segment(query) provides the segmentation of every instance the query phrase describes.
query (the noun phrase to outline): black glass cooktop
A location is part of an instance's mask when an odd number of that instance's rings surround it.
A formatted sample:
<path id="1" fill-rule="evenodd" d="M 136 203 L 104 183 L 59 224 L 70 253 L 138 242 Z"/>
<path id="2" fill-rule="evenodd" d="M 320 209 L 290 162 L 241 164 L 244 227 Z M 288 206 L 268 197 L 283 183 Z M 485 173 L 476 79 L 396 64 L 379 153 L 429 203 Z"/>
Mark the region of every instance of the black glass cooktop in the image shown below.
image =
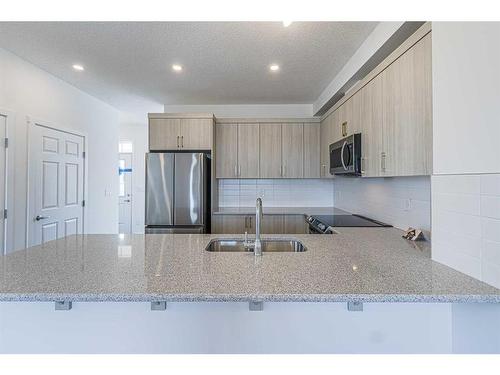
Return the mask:
<path id="1" fill-rule="evenodd" d="M 360 215 L 350 214 L 343 215 L 322 215 L 314 216 L 314 218 L 318 220 L 324 224 L 328 226 L 335 227 L 390 227 L 392 226 L 372 219 L 370 219 Z"/>

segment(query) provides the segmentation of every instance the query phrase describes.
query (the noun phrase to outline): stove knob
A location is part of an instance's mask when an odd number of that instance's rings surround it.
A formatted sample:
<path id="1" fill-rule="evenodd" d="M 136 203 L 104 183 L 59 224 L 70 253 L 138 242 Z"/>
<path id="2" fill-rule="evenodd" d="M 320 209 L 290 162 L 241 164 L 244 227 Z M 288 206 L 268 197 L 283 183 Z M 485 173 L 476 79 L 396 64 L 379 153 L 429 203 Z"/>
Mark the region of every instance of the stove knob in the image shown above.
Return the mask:
<path id="1" fill-rule="evenodd" d="M 327 227 L 323 224 L 320 224 L 318 225 L 319 229 L 321 229 L 323 232 L 326 228 Z"/>
<path id="2" fill-rule="evenodd" d="M 314 219 L 313 217 L 308 217 L 308 219 L 307 219 L 309 223 L 311 223 L 315 220 Z"/>

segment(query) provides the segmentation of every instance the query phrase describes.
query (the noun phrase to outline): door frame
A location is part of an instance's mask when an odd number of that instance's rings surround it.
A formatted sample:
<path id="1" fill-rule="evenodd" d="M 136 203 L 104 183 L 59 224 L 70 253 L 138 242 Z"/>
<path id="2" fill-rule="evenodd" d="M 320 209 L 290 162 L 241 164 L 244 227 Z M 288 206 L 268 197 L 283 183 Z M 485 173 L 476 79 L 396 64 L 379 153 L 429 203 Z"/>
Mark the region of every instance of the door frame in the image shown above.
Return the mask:
<path id="1" fill-rule="evenodd" d="M 7 138 L 9 143 L 7 148 L 5 149 L 4 196 L 0 197 L 4 202 L 4 207 L 7 211 L 7 217 L 4 222 L 4 227 L 0 229 L 3 230 L 3 234 L 4 241 L 0 245 L 0 252 L 3 256 L 7 254 L 7 248 L 12 252 L 14 241 L 13 224 L 11 218 L 13 214 L 14 200 L 14 195 L 10 192 L 14 192 L 14 188 L 13 184 L 14 180 L 14 165 L 10 162 L 10 158 L 15 154 L 12 150 L 14 146 L 14 131 L 10 132 L 8 130 L 15 129 L 14 125 L 16 120 L 16 114 L 9 110 L 0 107 L 0 115 L 6 118 L 5 138 Z"/>
<path id="2" fill-rule="evenodd" d="M 82 137 L 83 139 L 83 151 L 86 155 L 83 159 L 83 189 L 82 196 L 85 204 L 82 208 L 82 234 L 85 234 L 85 229 L 87 225 L 87 219 L 86 210 L 88 203 L 87 190 L 88 192 L 88 183 L 87 179 L 88 171 L 88 162 L 87 164 L 88 154 L 87 135 L 83 132 L 77 131 L 73 129 L 61 127 L 51 122 L 27 116 L 26 118 L 27 126 L 27 141 L 26 154 L 27 158 L 26 179 L 26 226 L 25 247 L 30 247 L 30 222 L 32 203 L 31 194 L 30 177 L 31 170 L 30 166 L 31 158 L 30 148 L 33 135 L 34 127 L 38 126 Z"/>

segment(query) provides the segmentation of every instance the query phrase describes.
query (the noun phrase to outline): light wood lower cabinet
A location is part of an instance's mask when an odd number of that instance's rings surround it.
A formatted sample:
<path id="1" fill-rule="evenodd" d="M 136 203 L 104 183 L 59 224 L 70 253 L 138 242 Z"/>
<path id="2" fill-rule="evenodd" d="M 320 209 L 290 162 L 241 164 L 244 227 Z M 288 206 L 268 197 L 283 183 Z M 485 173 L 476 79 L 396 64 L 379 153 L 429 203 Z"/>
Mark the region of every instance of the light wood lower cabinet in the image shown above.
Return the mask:
<path id="1" fill-rule="evenodd" d="M 308 228 L 303 215 L 264 214 L 262 222 L 261 234 L 301 234 L 308 233 Z M 255 234 L 255 215 L 249 215 L 219 214 L 212 217 L 212 233 L 219 234 L 243 234 L 247 232 L 250 234 Z"/>
<path id="2" fill-rule="evenodd" d="M 308 225 L 305 220 L 305 215 L 284 215 L 284 223 L 283 228 L 284 226 L 283 234 L 305 234 L 309 232 Z"/>

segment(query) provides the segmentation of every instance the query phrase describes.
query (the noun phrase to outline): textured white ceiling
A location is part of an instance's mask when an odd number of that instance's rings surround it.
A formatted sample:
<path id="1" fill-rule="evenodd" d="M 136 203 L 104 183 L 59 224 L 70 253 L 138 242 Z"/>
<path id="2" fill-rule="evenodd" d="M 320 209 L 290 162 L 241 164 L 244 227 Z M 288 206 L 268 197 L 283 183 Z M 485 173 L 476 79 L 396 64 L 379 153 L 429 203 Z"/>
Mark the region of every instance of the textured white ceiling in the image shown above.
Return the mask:
<path id="1" fill-rule="evenodd" d="M 122 110 L 127 110 L 149 102 L 167 104 L 243 104 L 312 103 L 348 60 L 377 24 L 376 22 L 296 22 L 286 29 L 280 22 L 151 22 L 147 23 L 119 22 L 87 22 L 11 23 L 1 22 L 0 27 L 0 47 L 8 50 L 98 98 Z M 282 67 L 278 74 L 269 73 L 269 63 L 277 63 Z M 72 63 L 82 63 L 86 70 L 80 74 L 71 68 Z M 172 63 L 183 64 L 184 70 L 179 74 L 171 71 Z"/>

